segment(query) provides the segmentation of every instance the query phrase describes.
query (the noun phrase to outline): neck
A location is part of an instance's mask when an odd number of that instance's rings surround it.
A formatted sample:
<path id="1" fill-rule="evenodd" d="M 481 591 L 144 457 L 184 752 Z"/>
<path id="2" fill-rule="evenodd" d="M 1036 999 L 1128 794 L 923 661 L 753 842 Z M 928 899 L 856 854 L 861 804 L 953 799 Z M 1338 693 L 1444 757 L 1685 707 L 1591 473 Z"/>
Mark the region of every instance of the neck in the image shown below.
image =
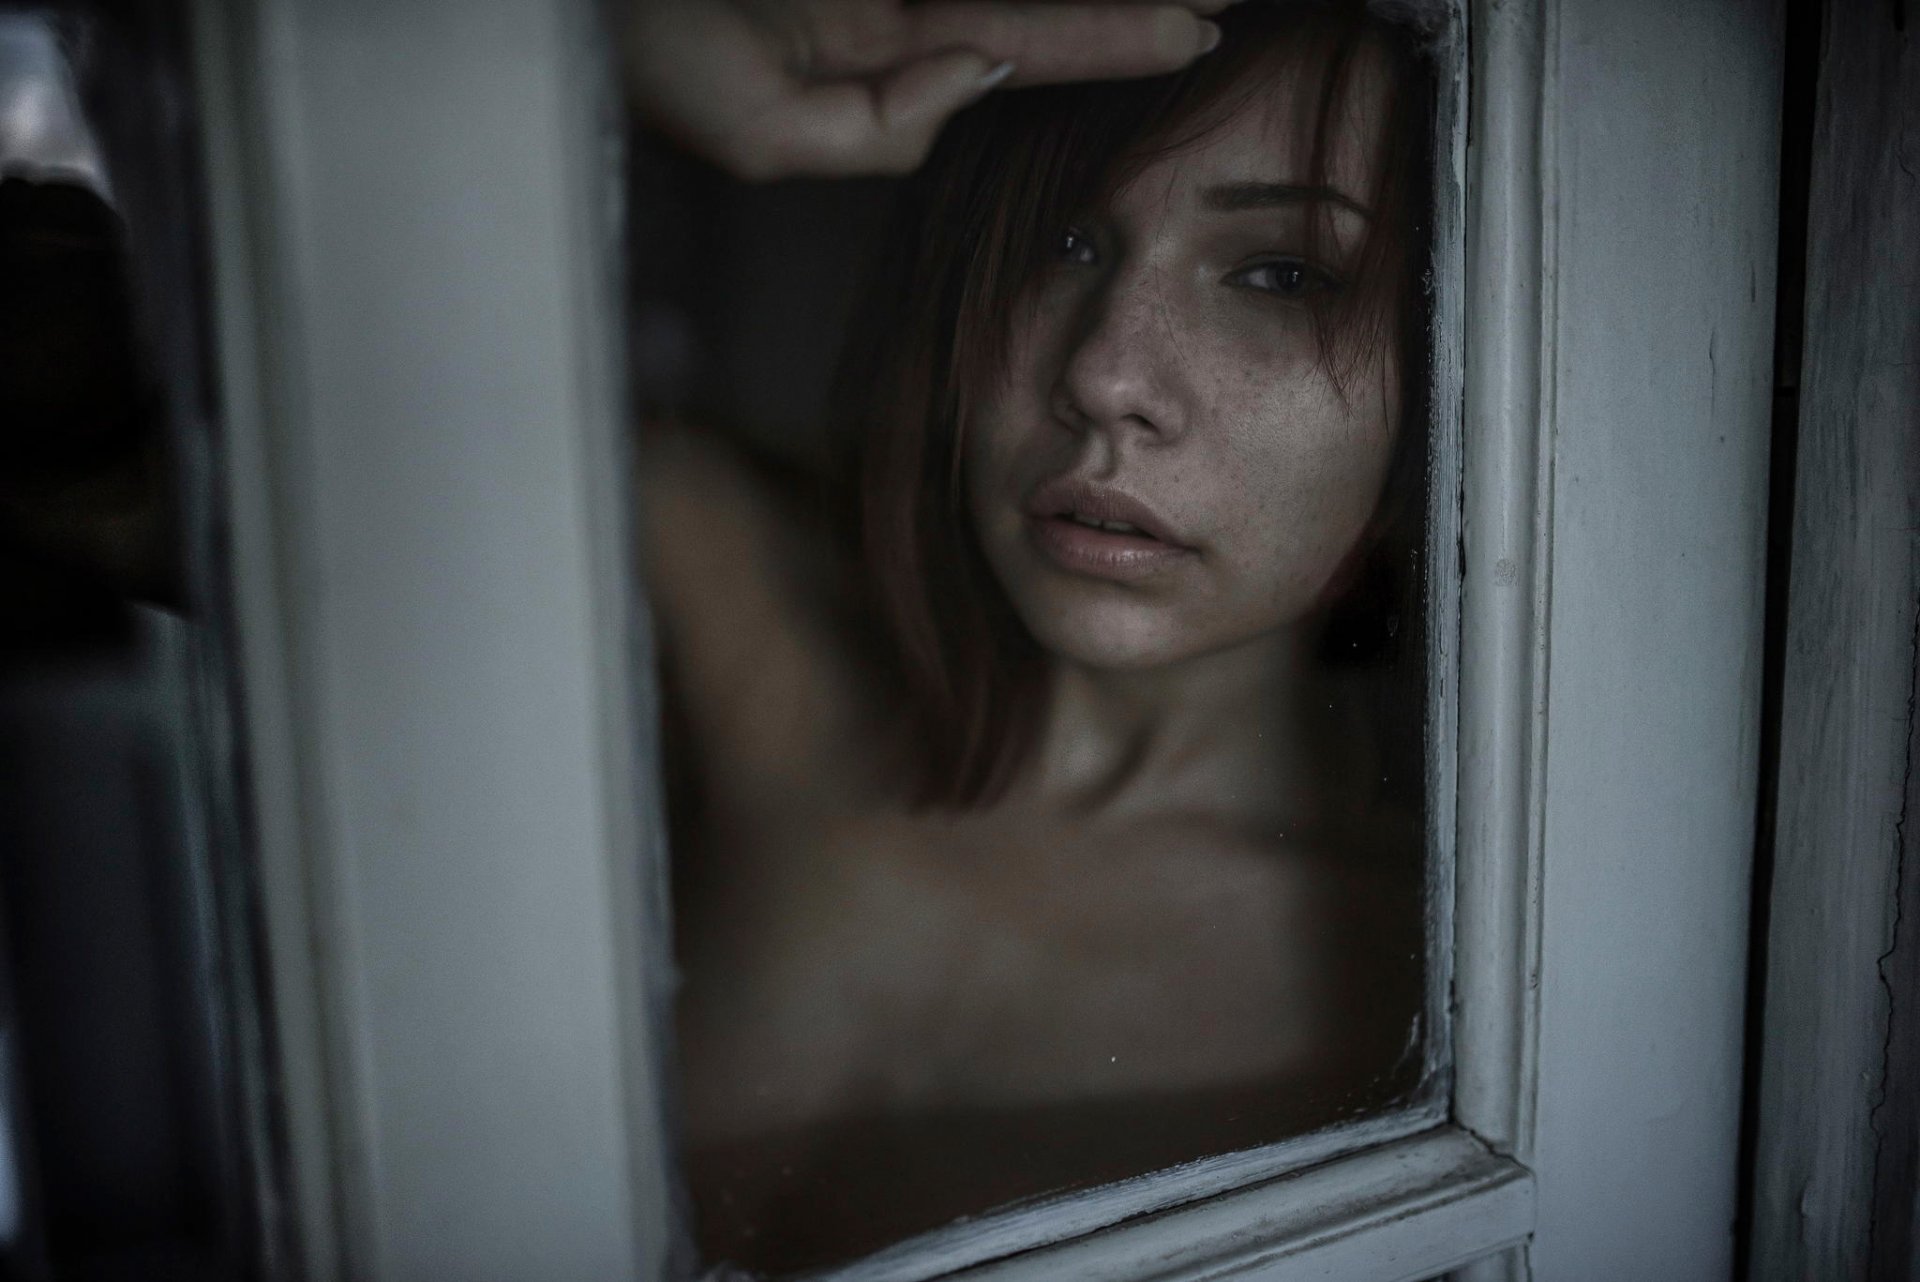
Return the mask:
<path id="1" fill-rule="evenodd" d="M 1054 664 L 1048 704 L 1035 750 L 1034 790 L 1041 799 L 1088 809 L 1124 810 L 1196 807 L 1248 817 L 1286 818 L 1295 808 L 1283 781 L 1303 778 L 1304 748 L 1296 714 L 1315 672 L 1307 635 L 1294 628 L 1232 649 L 1144 671 L 1103 671 L 1061 659 Z"/>

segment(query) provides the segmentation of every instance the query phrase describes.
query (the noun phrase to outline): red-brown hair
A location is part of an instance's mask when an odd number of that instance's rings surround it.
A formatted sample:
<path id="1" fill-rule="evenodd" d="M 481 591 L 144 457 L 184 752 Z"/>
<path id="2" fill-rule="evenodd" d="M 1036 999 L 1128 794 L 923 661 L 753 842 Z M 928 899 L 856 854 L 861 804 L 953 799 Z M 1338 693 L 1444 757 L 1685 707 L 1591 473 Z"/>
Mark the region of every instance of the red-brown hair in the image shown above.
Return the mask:
<path id="1" fill-rule="evenodd" d="M 1382 57 L 1388 77 L 1388 108 L 1367 239 L 1345 262 L 1346 288 L 1321 295 L 1314 316 L 1323 361 L 1340 381 L 1385 342 L 1400 345 L 1404 410 L 1395 473 L 1423 470 L 1425 401 L 1424 217 L 1432 92 L 1422 29 L 1386 19 L 1358 0 L 1247 0 L 1222 16 L 1222 46 L 1177 75 L 1144 81 L 1037 88 L 995 95 L 952 122 L 928 163 L 904 188 L 864 316 L 854 329 L 840 377 L 841 422 L 851 425 L 858 544 L 873 594 L 873 609 L 906 701 L 916 771 L 911 788 L 921 804 L 964 806 L 990 801 L 1004 789 L 1030 747 L 1045 694 L 1045 658 L 1015 615 L 981 554 L 966 513 L 960 474 L 961 443 L 975 395 L 997 376 L 1015 307 L 1034 270 L 1076 213 L 1099 204 L 1153 159 L 1198 141 L 1291 67 L 1311 131 L 1309 186 L 1324 187 L 1335 112 L 1363 54 Z M 1405 475 L 1389 482 L 1389 498 L 1408 489 Z"/>

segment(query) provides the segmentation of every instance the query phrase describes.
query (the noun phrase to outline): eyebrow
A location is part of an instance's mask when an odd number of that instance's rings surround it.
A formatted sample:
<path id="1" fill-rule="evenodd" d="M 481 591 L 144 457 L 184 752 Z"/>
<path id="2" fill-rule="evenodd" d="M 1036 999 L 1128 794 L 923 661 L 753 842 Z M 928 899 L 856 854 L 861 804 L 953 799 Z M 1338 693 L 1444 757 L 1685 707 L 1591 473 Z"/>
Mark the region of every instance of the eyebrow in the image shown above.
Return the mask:
<path id="1" fill-rule="evenodd" d="M 1203 194 L 1205 206 L 1219 212 L 1234 212 L 1300 203 L 1330 203 L 1370 219 L 1373 211 L 1333 187 L 1263 182 L 1236 182 L 1206 188 Z"/>

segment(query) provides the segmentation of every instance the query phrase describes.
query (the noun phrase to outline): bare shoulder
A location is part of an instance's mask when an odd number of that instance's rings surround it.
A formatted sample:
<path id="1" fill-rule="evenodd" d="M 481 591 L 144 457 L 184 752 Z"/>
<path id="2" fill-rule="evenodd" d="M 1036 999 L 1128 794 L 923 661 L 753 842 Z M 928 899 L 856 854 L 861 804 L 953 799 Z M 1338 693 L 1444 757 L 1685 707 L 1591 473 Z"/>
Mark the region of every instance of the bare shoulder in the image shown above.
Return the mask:
<path id="1" fill-rule="evenodd" d="M 846 569 L 823 528 L 809 526 L 738 453 L 698 432 L 664 427 L 648 431 L 639 467 L 640 553 L 670 681 L 685 707 L 701 765 L 751 790 L 817 789 L 819 763 L 843 759 L 847 743 L 855 741 L 863 702 L 842 606 L 849 591 Z"/>

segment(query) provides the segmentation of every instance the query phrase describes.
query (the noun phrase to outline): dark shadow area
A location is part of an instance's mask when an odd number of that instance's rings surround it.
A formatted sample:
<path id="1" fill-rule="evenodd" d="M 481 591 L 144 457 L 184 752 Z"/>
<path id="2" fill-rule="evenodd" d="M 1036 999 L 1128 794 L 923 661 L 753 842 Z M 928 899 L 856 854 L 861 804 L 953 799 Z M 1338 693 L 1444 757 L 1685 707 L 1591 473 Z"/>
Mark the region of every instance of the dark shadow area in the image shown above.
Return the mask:
<path id="1" fill-rule="evenodd" d="M 255 915 L 239 802 L 213 408 L 192 93 L 185 72 L 186 15 L 171 3 L 0 5 L 0 463 L 0 1052 L 8 1168 L 0 1275 L 26 1282 L 229 1282 L 267 1276 L 286 1248 L 271 1214 L 274 1159 L 261 1144 L 274 1130 L 263 1085 L 270 1048 L 253 975 Z"/>
<path id="2" fill-rule="evenodd" d="M 1739 1170 L 1741 1174 L 1734 1231 L 1736 1278 L 1749 1276 L 1754 1190 L 1753 1165 L 1758 1133 L 1772 893 L 1798 436 L 1800 374 L 1806 293 L 1806 258 L 1813 143 L 1825 0 L 1787 0 L 1784 39 L 1773 410 L 1770 446 L 1761 728 L 1745 1019 Z"/>

